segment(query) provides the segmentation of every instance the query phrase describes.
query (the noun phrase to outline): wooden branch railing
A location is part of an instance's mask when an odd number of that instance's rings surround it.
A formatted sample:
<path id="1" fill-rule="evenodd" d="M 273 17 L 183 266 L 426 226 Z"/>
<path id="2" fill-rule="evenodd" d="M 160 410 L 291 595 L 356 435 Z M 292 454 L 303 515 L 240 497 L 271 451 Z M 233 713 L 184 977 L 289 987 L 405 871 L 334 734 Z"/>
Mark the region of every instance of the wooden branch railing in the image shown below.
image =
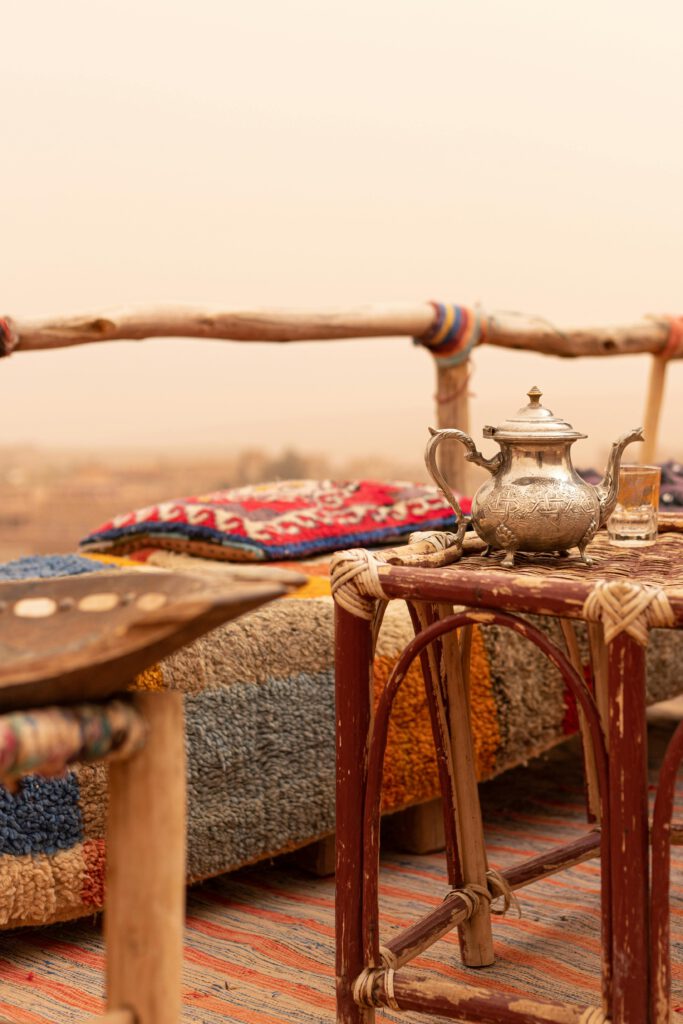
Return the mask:
<path id="1" fill-rule="evenodd" d="M 220 340 L 281 342 L 381 337 L 420 336 L 428 330 L 435 316 L 431 302 L 399 305 L 373 305 L 338 311 L 293 310 L 211 311 L 188 308 L 164 308 L 148 310 L 111 312 L 66 318 L 12 319 L 17 351 L 57 348 L 95 342 L 173 337 L 191 337 Z M 668 317 L 651 317 L 626 326 L 561 328 L 544 318 L 509 312 L 484 314 L 485 326 L 481 342 L 507 348 L 523 349 L 561 357 L 596 356 L 645 353 L 660 354 L 669 340 L 670 326 Z"/>
<path id="2" fill-rule="evenodd" d="M 112 312 L 66 318 L 0 319 L 0 338 L 7 353 L 53 349 L 88 343 L 175 337 L 238 341 L 285 342 L 322 340 L 421 337 L 434 325 L 435 307 L 430 301 L 411 304 L 371 305 L 335 311 L 262 309 L 242 311 L 214 311 L 181 307 Z M 668 360 L 683 358 L 683 319 L 654 315 L 629 325 L 561 328 L 546 318 L 508 311 L 488 313 L 478 309 L 481 326 L 479 343 L 567 358 L 575 357 L 650 354 L 654 357 L 645 411 L 646 441 L 639 454 L 643 462 L 653 461 Z M 470 373 L 465 352 L 460 365 L 449 365 L 437 357 L 437 425 L 469 428 L 467 381 Z M 466 465 L 461 447 L 454 445 L 445 457 L 450 460 L 444 467 L 456 488 L 466 490 Z"/>

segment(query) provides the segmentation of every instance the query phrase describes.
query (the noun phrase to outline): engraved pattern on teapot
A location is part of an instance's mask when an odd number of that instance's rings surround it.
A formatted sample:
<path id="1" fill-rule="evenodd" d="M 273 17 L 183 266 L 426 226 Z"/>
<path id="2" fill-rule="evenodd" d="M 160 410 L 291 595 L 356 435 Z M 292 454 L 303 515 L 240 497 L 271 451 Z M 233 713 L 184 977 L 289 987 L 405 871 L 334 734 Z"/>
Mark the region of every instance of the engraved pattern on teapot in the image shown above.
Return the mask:
<path id="1" fill-rule="evenodd" d="M 481 489 L 473 503 L 472 512 L 478 523 L 477 531 L 482 539 L 494 547 L 532 551 L 563 550 L 578 545 L 589 530 L 596 528 L 599 517 L 599 502 L 587 487 L 581 488 L 556 480 L 503 484 L 499 486 L 488 485 Z"/>
<path id="2" fill-rule="evenodd" d="M 510 515 L 520 514 L 526 516 L 537 514 L 542 515 L 569 518 L 573 520 L 582 519 L 588 514 L 593 514 L 596 505 L 585 495 L 576 493 L 575 488 L 553 481 L 549 484 L 533 488 L 537 493 L 527 494 L 520 494 L 520 485 L 508 485 L 495 490 L 492 501 L 480 506 L 480 521 L 488 514 L 492 514 L 504 521 Z M 552 492 L 548 493 L 550 487 Z"/>

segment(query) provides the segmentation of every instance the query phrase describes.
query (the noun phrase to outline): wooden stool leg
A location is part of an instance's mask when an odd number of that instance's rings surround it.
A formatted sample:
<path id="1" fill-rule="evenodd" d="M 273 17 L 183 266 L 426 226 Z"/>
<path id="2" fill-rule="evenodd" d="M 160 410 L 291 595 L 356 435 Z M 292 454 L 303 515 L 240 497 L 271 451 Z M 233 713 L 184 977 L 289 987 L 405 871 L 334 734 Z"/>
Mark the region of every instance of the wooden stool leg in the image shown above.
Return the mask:
<path id="1" fill-rule="evenodd" d="M 478 788 L 468 695 L 459 642 L 454 632 L 443 636 L 443 653 L 448 695 L 449 717 L 455 793 L 455 813 L 460 859 L 465 884 L 474 884 L 487 887 L 487 860 Z M 463 962 L 470 967 L 487 966 L 494 962 L 494 957 L 490 907 L 487 901 L 482 899 L 478 909 L 469 920 L 460 926 L 461 946 Z M 451 607 L 439 607 L 441 617 L 452 613 Z"/>
<path id="2" fill-rule="evenodd" d="M 373 1024 L 375 1017 L 374 1009 L 358 1007 L 353 997 L 353 983 L 364 968 L 362 895 L 364 860 L 363 823 L 367 770 L 368 741 L 372 718 L 371 700 L 373 651 L 372 628 L 368 621 L 355 617 L 337 604 L 335 621 L 337 754 L 336 813 L 336 964 L 337 1024 Z"/>
<path id="3" fill-rule="evenodd" d="M 107 837 L 107 868 L 105 930 L 107 950 L 107 1003 L 109 1010 L 132 1009 L 137 1024 L 177 1024 L 181 1015 L 181 981 L 185 893 L 186 789 L 182 694 L 174 692 L 136 694 L 134 702 L 148 723 L 149 732 L 144 749 L 128 759 L 110 765 Z"/>

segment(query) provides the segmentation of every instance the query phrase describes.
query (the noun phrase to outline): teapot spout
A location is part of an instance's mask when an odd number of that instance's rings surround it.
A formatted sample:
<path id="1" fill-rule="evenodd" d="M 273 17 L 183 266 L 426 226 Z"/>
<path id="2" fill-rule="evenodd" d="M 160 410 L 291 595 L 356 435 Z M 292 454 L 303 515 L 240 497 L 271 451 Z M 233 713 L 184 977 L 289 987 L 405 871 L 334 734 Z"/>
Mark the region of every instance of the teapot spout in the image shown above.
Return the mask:
<path id="1" fill-rule="evenodd" d="M 600 508 L 600 516 L 599 527 L 603 526 L 615 508 L 618 490 L 619 472 L 624 449 L 632 442 L 644 440 L 642 428 L 636 428 L 621 435 L 612 446 L 605 473 L 601 481 L 596 486 L 596 490 Z"/>

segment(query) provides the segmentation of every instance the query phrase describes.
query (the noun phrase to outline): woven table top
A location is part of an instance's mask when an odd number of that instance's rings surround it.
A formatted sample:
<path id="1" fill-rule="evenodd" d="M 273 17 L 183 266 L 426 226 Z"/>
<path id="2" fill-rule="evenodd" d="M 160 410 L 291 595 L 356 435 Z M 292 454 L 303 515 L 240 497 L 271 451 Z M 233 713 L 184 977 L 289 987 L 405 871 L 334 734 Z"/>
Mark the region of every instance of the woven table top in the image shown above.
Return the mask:
<path id="1" fill-rule="evenodd" d="M 495 554 L 485 557 L 475 553 L 464 555 L 461 561 L 441 570 L 442 572 L 461 571 L 497 571 L 510 577 L 537 575 L 559 580 L 594 582 L 601 580 L 626 579 L 651 585 L 683 590 L 683 534 L 669 533 L 659 535 L 654 545 L 640 548 L 619 548 L 609 543 L 606 531 L 600 531 L 586 550 L 593 563 L 590 567 L 583 564 L 575 554 L 562 558 L 555 555 L 534 554 L 517 554 L 513 569 L 499 567 L 501 557 Z"/>
<path id="2" fill-rule="evenodd" d="M 587 567 L 575 554 L 562 558 L 556 555 L 518 553 L 513 569 L 500 567 L 501 555 L 496 552 L 484 558 L 477 538 L 468 539 L 462 559 L 451 565 L 439 568 L 418 568 L 398 565 L 380 566 L 379 573 L 381 584 L 389 596 L 409 599 L 447 601 L 483 607 L 489 606 L 581 618 L 584 601 L 601 581 L 625 581 L 664 590 L 674 610 L 677 625 L 683 625 L 683 532 L 678 532 L 672 521 L 667 523 L 654 545 L 640 548 L 619 548 L 609 544 L 606 531 L 600 531 L 586 551 L 594 563 Z"/>

